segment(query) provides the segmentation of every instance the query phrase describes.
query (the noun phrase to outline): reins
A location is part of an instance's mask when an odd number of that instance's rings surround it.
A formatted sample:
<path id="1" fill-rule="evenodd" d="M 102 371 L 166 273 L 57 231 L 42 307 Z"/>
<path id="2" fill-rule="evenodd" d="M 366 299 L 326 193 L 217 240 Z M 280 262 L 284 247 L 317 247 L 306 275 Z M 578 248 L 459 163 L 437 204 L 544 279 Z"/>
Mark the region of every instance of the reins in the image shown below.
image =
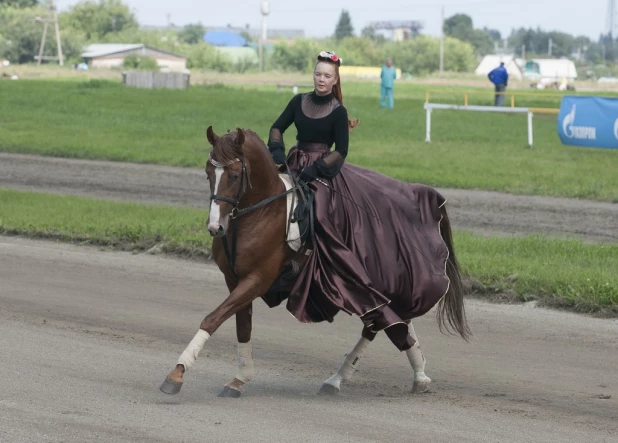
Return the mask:
<path id="1" fill-rule="evenodd" d="M 247 187 L 252 190 L 249 174 L 244 159 L 237 158 L 225 164 L 217 162 L 210 154 L 209 159 L 210 163 L 217 168 L 223 168 L 240 161 L 242 165 L 241 179 L 240 186 L 235 198 L 221 196 L 214 194 L 210 196 L 210 200 L 229 202 L 234 205 L 230 215 L 232 222 L 232 240 L 231 251 L 227 239 L 227 234 L 223 236 L 222 240 L 227 261 L 234 278 L 238 282 L 238 277 L 235 270 L 238 230 L 238 218 L 248 214 L 273 202 L 293 192 L 297 195 L 298 186 L 297 181 L 290 172 L 286 159 L 285 165 L 293 184 L 291 189 L 279 194 L 267 198 L 253 205 L 239 209 L 240 200 L 245 191 L 245 180 L 247 183 Z"/>

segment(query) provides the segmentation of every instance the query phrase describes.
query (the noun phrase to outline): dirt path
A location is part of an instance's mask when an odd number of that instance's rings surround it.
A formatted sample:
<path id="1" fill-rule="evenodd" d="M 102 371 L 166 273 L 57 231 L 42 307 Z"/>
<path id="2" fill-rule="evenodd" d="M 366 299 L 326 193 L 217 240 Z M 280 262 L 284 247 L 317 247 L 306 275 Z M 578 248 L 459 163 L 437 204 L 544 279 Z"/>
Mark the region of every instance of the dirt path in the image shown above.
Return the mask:
<path id="1" fill-rule="evenodd" d="M 202 171 L 196 168 L 191 169 L 123 163 L 77 160 L 9 154 L 0 154 L 0 187 L 81 195 L 98 198 L 122 199 L 142 202 L 192 206 L 206 208 L 208 204 L 208 186 Z M 518 196 L 493 192 L 452 189 L 439 189 L 449 201 L 452 222 L 455 228 L 469 230 L 479 233 L 501 233 L 518 234 L 541 233 L 560 236 L 572 236 L 591 241 L 618 242 L 618 204 L 580 200 L 529 196 Z"/>
<path id="2" fill-rule="evenodd" d="M 322 381 L 331 375 L 361 333 L 359 319 L 340 314 L 333 324 L 300 325 L 283 308 L 269 309 L 259 299 L 255 304 L 253 343 L 257 373 L 241 399 L 222 399 L 215 396 L 235 373 L 235 330 L 233 320 L 227 323 L 209 340 L 178 397 L 165 396 L 157 388 L 196 331 L 203 316 L 217 305 L 226 294 L 221 274 L 214 266 L 154 256 L 99 251 L 93 248 L 0 237 L 0 371 L 4 376 L 0 398 L 0 442 L 87 442 L 102 441 L 147 442 L 261 441 L 310 442 L 428 441 L 435 442 L 613 442 L 618 432 L 618 384 L 615 371 L 618 364 L 618 322 L 526 307 L 468 302 L 468 317 L 475 336 L 470 343 L 439 334 L 432 314 L 414 322 L 427 359 L 427 374 L 435 380 L 431 394 L 411 396 L 411 371 L 406 359 L 381 333 L 361 361 L 358 371 L 336 399 L 315 396 Z"/>

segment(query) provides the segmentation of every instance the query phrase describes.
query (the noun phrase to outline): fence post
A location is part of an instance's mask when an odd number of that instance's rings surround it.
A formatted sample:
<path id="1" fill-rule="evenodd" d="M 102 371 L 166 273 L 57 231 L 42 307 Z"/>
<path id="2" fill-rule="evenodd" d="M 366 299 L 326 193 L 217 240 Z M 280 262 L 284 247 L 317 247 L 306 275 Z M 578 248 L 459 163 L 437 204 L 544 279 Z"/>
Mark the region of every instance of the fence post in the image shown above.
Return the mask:
<path id="1" fill-rule="evenodd" d="M 430 136 L 431 132 L 431 112 L 432 112 L 431 108 L 426 108 L 426 142 L 430 142 L 431 140 Z"/>
<path id="2" fill-rule="evenodd" d="M 464 105 L 467 106 L 468 106 L 468 94 L 466 91 L 464 94 Z"/>
<path id="3" fill-rule="evenodd" d="M 515 106 L 515 97 L 513 93 L 511 96 L 511 107 L 514 108 Z"/>
<path id="4" fill-rule="evenodd" d="M 529 111 L 528 114 L 528 143 L 531 148 L 532 148 L 533 144 L 533 126 L 532 128 L 533 123 L 532 121 L 533 113 Z"/>

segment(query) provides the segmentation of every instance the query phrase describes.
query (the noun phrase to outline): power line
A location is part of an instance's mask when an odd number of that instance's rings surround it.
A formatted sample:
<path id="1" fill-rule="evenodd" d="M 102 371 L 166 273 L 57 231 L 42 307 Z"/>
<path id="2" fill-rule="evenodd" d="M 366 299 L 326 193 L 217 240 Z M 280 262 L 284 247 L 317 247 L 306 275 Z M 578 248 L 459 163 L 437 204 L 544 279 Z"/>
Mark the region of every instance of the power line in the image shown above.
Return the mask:
<path id="1" fill-rule="evenodd" d="M 494 6 L 496 5 L 511 6 L 513 5 L 512 0 L 470 0 L 464 3 L 458 2 L 445 2 L 417 3 L 404 2 L 394 5 L 381 5 L 379 9 L 380 12 L 387 11 L 393 11 L 410 10 L 411 8 L 422 7 L 431 7 L 440 8 L 443 6 L 449 6 L 457 8 L 466 6 L 490 4 Z M 275 8 L 277 12 L 301 12 L 313 9 L 313 7 L 288 7 L 284 6 Z M 555 0 L 518 0 L 517 5 L 528 4 L 535 4 L 552 2 Z M 349 8 L 341 6 L 320 6 L 320 10 L 329 10 L 338 11 Z"/>

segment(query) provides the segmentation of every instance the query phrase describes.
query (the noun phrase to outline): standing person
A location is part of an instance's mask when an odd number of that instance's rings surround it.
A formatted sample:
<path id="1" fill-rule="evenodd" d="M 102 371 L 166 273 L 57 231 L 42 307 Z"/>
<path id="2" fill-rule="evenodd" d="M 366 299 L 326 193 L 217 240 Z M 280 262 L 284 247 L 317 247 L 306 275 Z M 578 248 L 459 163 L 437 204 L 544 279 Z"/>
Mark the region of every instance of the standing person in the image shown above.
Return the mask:
<path id="1" fill-rule="evenodd" d="M 489 80 L 495 85 L 495 107 L 503 106 L 504 100 L 505 91 L 508 84 L 508 73 L 504 65 L 504 62 L 500 62 L 500 66 L 491 71 L 488 75 Z"/>
<path id="2" fill-rule="evenodd" d="M 370 339 L 382 329 L 399 350 L 410 349 L 415 341 L 409 334 L 406 321 L 430 311 L 450 288 L 456 292 L 461 283 L 456 267 L 446 267 L 454 257 L 440 234 L 441 208 L 446 200 L 435 190 L 425 185 L 405 183 L 347 162 L 350 129 L 358 125 L 358 120 L 350 119 L 343 102 L 339 69 L 342 60 L 334 53 L 322 51 L 318 56 L 313 75 L 315 91 L 295 95 L 270 129 L 268 147 L 276 164 L 286 164 L 314 191 L 315 233 L 313 249 L 290 292 L 274 301 L 275 306 L 288 297 L 287 308 L 299 321 L 307 323 L 332 321 L 339 311 L 358 315 L 365 325 L 364 337 Z M 282 134 L 293 124 L 297 127 L 297 142 L 286 157 Z"/>
<path id="3" fill-rule="evenodd" d="M 396 78 L 396 68 L 392 64 L 391 58 L 386 59 L 386 65 L 382 66 L 381 77 L 381 107 L 383 108 L 387 107 L 386 102 L 388 99 L 388 108 L 393 108 L 394 106 L 393 90 L 394 86 L 394 82 Z"/>

